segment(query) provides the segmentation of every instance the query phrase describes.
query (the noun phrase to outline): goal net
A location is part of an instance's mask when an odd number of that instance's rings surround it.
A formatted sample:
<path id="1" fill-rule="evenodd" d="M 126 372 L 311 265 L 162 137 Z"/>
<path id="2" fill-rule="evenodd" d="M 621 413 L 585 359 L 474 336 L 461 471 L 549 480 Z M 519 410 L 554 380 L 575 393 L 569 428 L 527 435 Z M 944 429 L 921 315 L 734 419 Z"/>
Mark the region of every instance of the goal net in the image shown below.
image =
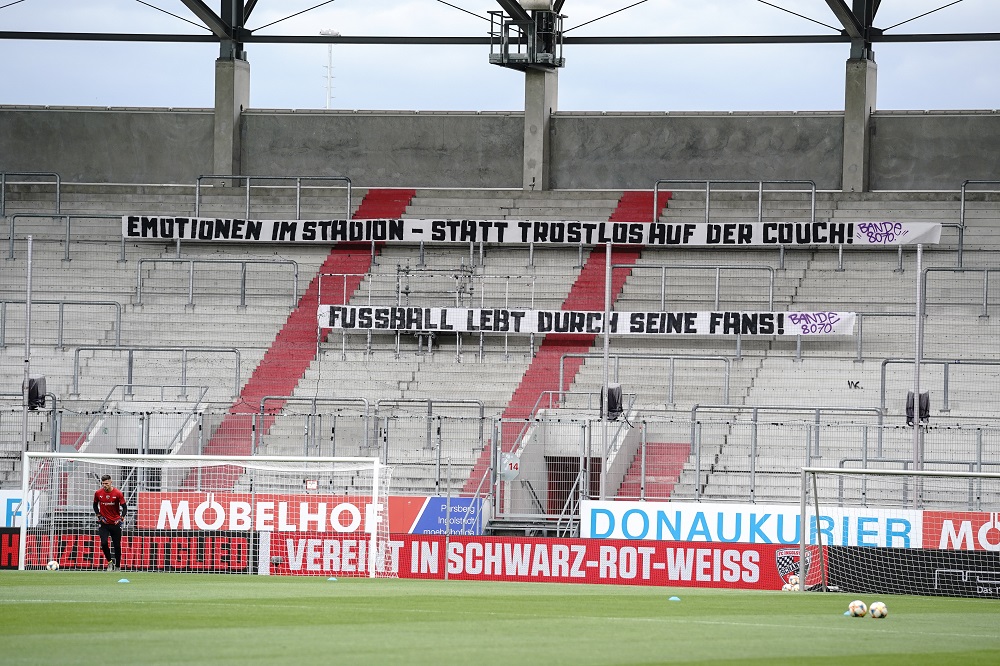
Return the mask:
<path id="1" fill-rule="evenodd" d="M 801 525 L 806 526 L 800 546 L 799 565 L 803 589 L 847 592 L 1000 598 L 1000 473 L 858 469 L 804 468 L 802 472 L 801 503 Z"/>
<path id="2" fill-rule="evenodd" d="M 53 561 L 60 569 L 98 570 L 107 568 L 93 503 L 103 475 L 110 475 L 114 486 L 122 490 L 128 507 L 122 538 L 121 568 L 126 571 L 156 571 L 378 577 L 396 577 L 398 545 L 390 541 L 388 498 L 391 470 L 375 458 L 103 455 L 25 452 L 22 496 L 28 505 L 20 508 L 20 569 L 44 569 Z"/>

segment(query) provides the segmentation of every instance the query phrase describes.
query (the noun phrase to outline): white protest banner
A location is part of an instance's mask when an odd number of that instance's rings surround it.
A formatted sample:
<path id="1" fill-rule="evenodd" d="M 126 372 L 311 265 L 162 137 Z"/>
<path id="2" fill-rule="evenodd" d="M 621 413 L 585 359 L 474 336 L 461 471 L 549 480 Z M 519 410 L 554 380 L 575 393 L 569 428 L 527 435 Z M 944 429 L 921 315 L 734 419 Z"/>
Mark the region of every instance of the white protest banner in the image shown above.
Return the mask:
<path id="1" fill-rule="evenodd" d="M 502 244 L 574 244 L 595 245 L 609 243 L 628 245 L 700 247 L 734 246 L 761 247 L 786 245 L 853 246 L 886 246 L 939 243 L 941 223 L 879 221 L 875 222 L 771 222 L 693 223 L 582 221 L 383 219 L 347 220 L 256 220 L 125 215 L 122 219 L 122 233 L 126 240 L 172 240 L 283 243 L 317 243 L 332 244 L 340 242 L 460 243 L 479 242 Z"/>
<path id="2" fill-rule="evenodd" d="M 603 333 L 604 313 L 599 311 L 568 311 L 495 308 L 444 308 L 401 306 L 359 306 L 323 305 L 318 308 L 318 321 L 321 328 L 351 331 L 366 331 L 370 330 L 419 332 L 432 331 L 463 333 L 481 332 L 527 334 L 532 333 Z M 848 312 L 753 312 L 731 311 L 685 312 L 646 311 L 642 312 L 612 312 L 609 318 L 609 332 L 613 334 L 650 335 L 828 336 L 833 335 L 853 335 L 856 315 Z"/>

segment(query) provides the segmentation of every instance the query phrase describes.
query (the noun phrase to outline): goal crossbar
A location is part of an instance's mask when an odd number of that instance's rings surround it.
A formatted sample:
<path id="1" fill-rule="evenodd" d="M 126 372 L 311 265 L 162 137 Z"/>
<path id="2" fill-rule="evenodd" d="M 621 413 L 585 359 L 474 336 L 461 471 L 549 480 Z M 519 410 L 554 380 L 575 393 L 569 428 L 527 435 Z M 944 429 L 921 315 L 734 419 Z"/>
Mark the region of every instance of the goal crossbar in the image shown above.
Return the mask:
<path id="1" fill-rule="evenodd" d="M 22 457 L 22 495 L 20 512 L 19 568 L 42 568 L 53 559 L 60 568 L 97 569 L 110 557 L 102 540 L 98 548 L 97 523 L 91 505 L 104 473 L 124 492 L 129 509 L 119 557 L 123 565 L 142 570 L 223 570 L 237 573 L 321 575 L 332 569 L 340 575 L 394 576 L 398 566 L 389 541 L 388 506 L 391 469 L 375 457 L 343 457 L 117 454 L 58 452 L 23 452 Z"/>
<path id="2" fill-rule="evenodd" d="M 906 593 L 1000 597 L 1000 587 L 995 586 L 995 572 L 1000 570 L 1000 472 L 826 467 L 801 467 L 799 566 L 801 589 L 826 590 L 831 576 L 852 585 L 870 585 L 874 591 L 902 591 Z M 819 572 L 808 572 L 818 564 Z"/>

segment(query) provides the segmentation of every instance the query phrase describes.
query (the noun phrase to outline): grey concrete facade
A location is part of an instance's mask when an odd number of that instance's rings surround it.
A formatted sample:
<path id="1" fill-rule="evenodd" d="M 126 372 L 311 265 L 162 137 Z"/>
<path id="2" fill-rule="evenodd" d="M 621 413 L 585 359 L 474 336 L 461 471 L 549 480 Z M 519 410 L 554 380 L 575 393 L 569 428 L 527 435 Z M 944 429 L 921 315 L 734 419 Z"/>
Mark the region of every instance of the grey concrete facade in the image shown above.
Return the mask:
<path id="1" fill-rule="evenodd" d="M 871 117 L 876 107 L 877 66 L 874 61 L 866 58 L 848 59 L 846 67 L 843 165 L 842 190 L 857 192 L 869 191 L 871 182 L 871 164 L 870 160 L 871 140 Z"/>
<path id="2" fill-rule="evenodd" d="M 842 189 L 844 114 L 836 112 L 796 113 L 553 113 L 550 122 L 550 189 L 649 189 L 658 179 L 814 180 L 820 189 Z M 242 169 L 246 175 L 348 176 L 356 186 L 521 188 L 523 184 L 524 114 L 513 112 L 387 112 L 297 111 L 251 109 L 241 113 Z M 213 173 L 213 109 L 57 108 L 0 106 L 0 172 L 57 172 L 66 182 L 173 183 L 193 184 L 197 176 Z M 872 189 L 958 190 L 964 180 L 997 180 L 1000 176 L 1000 113 L 993 111 L 933 112 L 880 112 L 871 115 L 870 183 Z"/>
<path id="3" fill-rule="evenodd" d="M 558 89 L 558 70 L 529 70 L 525 71 L 525 108 L 523 160 L 523 189 L 528 190 L 540 190 L 549 189 L 551 185 L 550 170 L 552 136 L 551 121 L 553 114 L 557 111 Z"/>

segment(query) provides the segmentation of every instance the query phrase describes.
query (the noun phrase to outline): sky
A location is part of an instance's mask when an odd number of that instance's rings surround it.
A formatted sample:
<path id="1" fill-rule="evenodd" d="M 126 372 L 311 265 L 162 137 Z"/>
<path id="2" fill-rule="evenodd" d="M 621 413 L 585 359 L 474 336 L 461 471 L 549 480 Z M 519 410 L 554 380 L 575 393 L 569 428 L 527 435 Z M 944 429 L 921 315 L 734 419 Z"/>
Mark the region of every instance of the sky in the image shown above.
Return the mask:
<path id="1" fill-rule="evenodd" d="M 558 80 L 558 111 L 843 111 L 845 66 L 850 45 L 838 44 L 728 45 L 566 46 Z M 489 46 L 277 45 L 250 43 L 246 48 L 251 70 L 250 103 L 253 108 L 448 111 L 521 111 L 524 103 L 523 73 L 489 64 Z M 214 61 L 219 55 L 218 44 L 129 43 L 1 39 L 0 60 L 3 64 L 0 105 L 208 108 L 214 106 Z M 563 9 L 566 36 L 699 35 L 830 35 L 839 33 L 839 23 L 824 0 L 566 0 Z M 366 36 L 488 36 L 487 11 L 500 9 L 495 0 L 338 0 L 311 9 L 325 0 L 260 0 L 246 27 L 266 35 L 318 35 L 321 29 Z M 876 108 L 882 110 L 1000 109 L 1000 42 L 874 44 L 878 75 Z M 40 31 L 208 34 L 180 0 L 0 0 L 0 31 Z M 874 24 L 892 34 L 978 32 L 1000 33 L 1000 0 L 883 0 Z M 221 0 L 206 0 L 216 10 Z"/>

